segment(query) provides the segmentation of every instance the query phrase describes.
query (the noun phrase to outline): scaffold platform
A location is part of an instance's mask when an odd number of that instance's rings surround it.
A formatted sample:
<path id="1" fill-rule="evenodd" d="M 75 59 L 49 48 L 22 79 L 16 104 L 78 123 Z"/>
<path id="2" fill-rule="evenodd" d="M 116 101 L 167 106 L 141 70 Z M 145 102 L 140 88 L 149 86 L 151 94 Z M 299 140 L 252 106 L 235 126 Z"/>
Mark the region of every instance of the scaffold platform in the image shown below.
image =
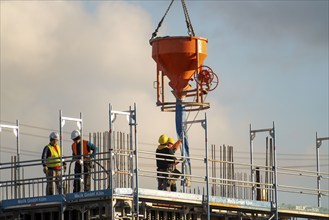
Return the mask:
<path id="1" fill-rule="evenodd" d="M 71 219 L 82 218 L 82 212 L 88 211 L 88 219 L 112 219 L 110 210 L 111 201 L 114 201 L 114 219 L 132 219 L 133 213 L 134 190 L 130 188 L 115 188 L 112 196 L 111 190 L 100 190 L 87 192 L 71 193 L 64 195 L 42 196 L 19 199 L 1 200 L 0 219 L 55 219 L 59 218 L 61 210 L 64 210 L 65 219 Z M 205 219 L 205 200 L 204 196 L 195 194 L 163 191 L 148 189 L 139 189 L 138 192 L 140 213 L 139 214 L 139 219 L 164 219 L 159 215 L 166 215 L 168 220 L 171 213 L 172 216 L 181 216 L 182 219 L 185 212 L 189 219 Z M 259 219 L 268 219 L 273 211 L 271 202 L 257 201 L 211 196 L 209 202 L 211 209 L 211 216 L 215 219 L 227 218 L 238 219 L 250 219 L 250 215 Z M 318 209 L 309 207 L 309 209 L 299 210 L 297 206 L 293 209 L 288 209 L 284 207 L 279 207 L 279 217 L 283 219 L 294 217 L 313 219 L 329 219 L 329 212 L 322 212 Z"/>

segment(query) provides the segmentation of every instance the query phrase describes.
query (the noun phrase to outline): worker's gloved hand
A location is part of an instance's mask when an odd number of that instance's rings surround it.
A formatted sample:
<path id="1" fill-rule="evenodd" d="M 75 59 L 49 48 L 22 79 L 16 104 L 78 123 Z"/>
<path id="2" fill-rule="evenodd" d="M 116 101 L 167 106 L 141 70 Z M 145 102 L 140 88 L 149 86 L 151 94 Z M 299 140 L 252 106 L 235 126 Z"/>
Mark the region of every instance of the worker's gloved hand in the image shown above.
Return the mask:
<path id="1" fill-rule="evenodd" d="M 48 172 L 48 167 L 46 166 L 43 167 L 43 171 L 46 175 Z"/>
<path id="2" fill-rule="evenodd" d="M 77 163 L 81 165 L 82 164 L 82 160 L 80 159 L 81 160 L 77 160 Z"/>
<path id="3" fill-rule="evenodd" d="M 180 163 L 184 163 L 185 162 L 185 158 L 179 158 L 181 159 L 176 159 L 175 161 L 175 165 L 179 164 Z"/>

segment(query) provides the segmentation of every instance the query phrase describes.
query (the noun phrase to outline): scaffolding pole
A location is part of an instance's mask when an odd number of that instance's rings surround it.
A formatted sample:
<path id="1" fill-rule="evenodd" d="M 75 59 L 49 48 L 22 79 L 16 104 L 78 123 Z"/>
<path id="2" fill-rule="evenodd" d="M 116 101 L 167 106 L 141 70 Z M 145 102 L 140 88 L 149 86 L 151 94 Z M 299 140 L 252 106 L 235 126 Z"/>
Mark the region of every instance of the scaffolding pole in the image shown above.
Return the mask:
<path id="1" fill-rule="evenodd" d="M 203 197 L 206 199 L 206 200 L 207 220 L 210 220 L 210 206 L 209 202 L 210 198 L 209 181 L 209 167 L 208 148 L 208 138 L 207 121 L 207 117 L 205 112 L 205 118 L 202 120 L 187 121 L 184 123 L 186 127 L 187 124 L 201 123 L 201 125 L 205 132 L 205 155 L 204 162 L 206 165 L 206 173 L 205 177 L 206 185 L 206 196 Z M 184 217 L 186 216 L 185 214 Z"/>
<path id="2" fill-rule="evenodd" d="M 321 146 L 323 141 L 329 140 L 329 137 L 318 137 L 317 131 L 316 133 L 316 158 L 317 176 L 317 195 L 318 193 L 317 198 L 318 207 L 321 207 L 321 196 L 322 198 L 321 190 L 321 186 L 320 186 L 322 175 L 321 177 L 320 170 L 320 163 L 319 154 L 319 150 Z"/>

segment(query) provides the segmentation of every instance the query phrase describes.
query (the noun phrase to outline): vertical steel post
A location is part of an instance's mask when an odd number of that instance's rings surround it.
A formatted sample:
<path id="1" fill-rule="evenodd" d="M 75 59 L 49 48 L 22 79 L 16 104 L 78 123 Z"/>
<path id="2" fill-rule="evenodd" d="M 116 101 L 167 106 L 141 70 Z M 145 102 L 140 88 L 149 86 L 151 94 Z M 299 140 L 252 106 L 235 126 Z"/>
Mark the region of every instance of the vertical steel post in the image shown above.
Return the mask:
<path id="1" fill-rule="evenodd" d="M 14 176 L 13 174 L 14 180 L 14 198 L 17 199 L 17 190 L 18 192 L 17 187 L 17 159 L 15 155 L 14 158 Z"/>
<path id="2" fill-rule="evenodd" d="M 129 131 L 130 129 L 129 136 L 129 145 L 130 151 L 129 156 L 130 154 L 129 162 L 131 166 L 130 167 L 131 186 L 134 196 L 132 209 L 133 209 L 133 217 L 135 213 L 134 212 L 136 212 L 136 202 L 135 198 L 136 194 L 134 193 L 136 193 L 134 189 L 134 174 L 133 157 L 134 151 L 133 153 L 134 148 L 133 143 L 133 120 L 132 116 L 133 118 L 131 107 L 130 105 L 129 110 Z"/>
<path id="3" fill-rule="evenodd" d="M 317 132 L 316 135 L 316 154 L 317 170 L 317 180 L 318 196 L 318 207 L 321 207 L 321 191 L 320 182 L 322 177 L 320 171 L 320 165 L 319 150 L 322 144 L 322 141 L 329 140 L 329 137 L 321 137 L 323 138 L 318 137 Z"/>
<path id="4" fill-rule="evenodd" d="M 13 184 L 12 184 L 14 180 L 14 175 L 13 177 L 14 172 L 13 167 L 14 169 L 14 159 L 13 161 L 14 156 L 11 156 L 11 166 L 10 170 L 11 176 L 11 184 L 9 185 L 10 187 L 10 199 L 13 199 L 13 195 L 14 191 L 13 188 Z M 8 194 L 7 197 L 8 199 Z"/>
<path id="5" fill-rule="evenodd" d="M 215 171 L 214 166 L 214 145 L 211 145 L 211 161 L 212 159 L 211 166 L 211 171 L 212 177 L 216 176 L 214 174 L 214 169 Z M 216 185 L 212 184 L 211 193 L 213 195 L 215 195 L 214 189 L 215 191 L 215 186 Z"/>
<path id="6" fill-rule="evenodd" d="M 19 132 L 20 134 L 19 127 L 19 120 L 16 120 L 16 131 L 15 136 L 16 134 L 17 150 L 17 184 L 18 182 L 17 190 L 18 190 L 17 195 L 18 197 L 16 198 L 20 198 L 20 184 L 21 186 L 20 181 L 20 141 Z"/>
<path id="7" fill-rule="evenodd" d="M 60 137 L 60 161 L 62 164 L 62 155 L 63 153 L 62 154 L 63 144 L 63 140 L 62 135 L 63 137 L 63 133 L 62 126 L 63 128 L 62 117 L 62 110 L 59 110 L 60 129 L 60 135 L 59 133 Z M 64 220 L 64 206 L 63 202 L 65 201 L 61 200 L 61 204 L 60 211 L 62 213 L 58 214 L 60 215 L 60 219 L 63 220 Z M 62 167 L 60 173 L 60 178 L 61 192 L 58 193 L 63 195 L 63 185 L 62 174 L 63 176 L 62 169 L 63 171 Z"/>
<path id="8" fill-rule="evenodd" d="M 96 166 L 94 162 L 95 162 L 97 156 L 97 154 L 93 160 L 95 161 L 92 161 L 94 165 L 93 171 L 90 175 L 94 176 L 93 177 L 93 189 L 94 191 L 97 190 L 96 185 Z M 100 136 L 97 131 L 97 134 L 96 132 L 97 138 L 96 136 L 97 141 L 93 140 L 92 142 L 91 134 L 89 131 L 88 140 L 88 141 L 93 143 L 97 146 L 101 146 L 100 143 Z M 95 150 L 96 152 L 96 149 Z"/>
<path id="9" fill-rule="evenodd" d="M 62 138 L 63 134 L 62 127 L 63 127 L 62 116 L 62 110 L 59 110 L 59 125 L 60 125 L 59 129 L 60 143 L 59 142 L 60 148 L 62 148 L 63 142 Z M 60 149 L 60 161 L 62 161 L 62 149 Z M 60 178 L 62 179 L 62 172 L 61 170 Z M 62 185 L 62 181 L 61 179 L 61 183 Z"/>
<path id="10" fill-rule="evenodd" d="M 273 171 L 273 163 L 274 165 L 273 158 L 273 140 L 271 137 L 269 140 L 270 147 L 269 145 L 269 155 L 270 153 L 269 160 L 269 164 L 271 168 L 271 172 L 269 176 L 270 178 L 269 177 L 269 182 L 271 185 L 271 189 L 269 195 L 270 195 L 269 200 L 270 201 L 272 201 L 274 197 L 273 186 L 273 177 L 274 175 L 272 171 Z"/>
<path id="11" fill-rule="evenodd" d="M 214 161 L 214 177 L 217 178 L 217 163 L 218 162 Z M 215 186 L 214 192 L 214 196 L 218 195 L 217 194 L 217 179 L 215 179 L 214 182 L 215 182 L 214 186 Z M 213 151 L 214 153 L 214 160 L 216 160 L 216 147 L 217 146 L 213 145 L 214 147 Z"/>
<path id="12" fill-rule="evenodd" d="M 277 153 L 276 148 L 275 131 L 275 126 L 273 121 L 273 127 L 271 131 L 270 132 L 271 137 L 273 138 L 273 142 L 274 156 L 273 155 L 274 162 L 273 166 L 274 172 L 274 190 L 275 196 L 275 219 L 278 220 L 278 188 L 277 165 Z"/>
<path id="13" fill-rule="evenodd" d="M 25 197 L 25 186 L 26 188 L 25 182 L 22 188 L 22 198 Z M 22 168 L 22 180 L 24 180 L 25 179 L 24 168 Z M 39 191 L 40 193 L 39 188 L 40 187 L 38 183 L 38 197 L 39 195 Z M 38 182 L 39 184 L 39 181 Z"/>
<path id="14" fill-rule="evenodd" d="M 135 141 L 134 139 L 135 149 L 135 168 L 136 188 L 135 192 L 136 204 L 136 216 L 138 220 L 139 218 L 139 176 L 138 163 L 139 165 L 138 156 L 138 144 L 137 127 L 137 120 L 136 107 L 136 103 L 134 103 L 134 108 L 132 116 L 134 117 L 134 135 Z"/>
<path id="15" fill-rule="evenodd" d="M 316 131 L 316 160 L 317 176 L 317 191 L 318 189 L 317 194 L 318 192 L 317 199 L 318 207 L 321 207 L 321 198 L 320 183 L 321 179 L 320 170 L 319 151 L 319 149 L 321 145 L 321 141 L 318 141 L 318 136 Z"/>
<path id="16" fill-rule="evenodd" d="M 224 192 L 223 185 L 224 184 L 223 177 L 224 179 L 223 174 L 223 161 L 222 163 L 223 159 L 223 146 L 220 146 L 220 153 L 219 151 L 220 157 L 220 161 L 221 161 L 219 165 L 220 165 L 220 171 L 219 175 L 220 181 L 220 196 L 224 196 Z"/>
<path id="17" fill-rule="evenodd" d="M 231 158 L 232 156 L 231 160 L 232 164 L 231 162 L 232 174 L 232 179 L 235 179 L 234 166 L 233 161 L 234 163 L 233 145 L 232 147 L 231 145 Z M 234 182 L 232 187 L 233 189 L 233 196 L 236 197 L 236 189 L 235 184 Z"/>
<path id="18" fill-rule="evenodd" d="M 269 166 L 268 159 L 268 137 L 266 137 L 266 149 L 265 164 L 266 168 L 265 169 L 266 173 L 265 171 L 265 183 L 267 184 L 269 183 L 268 178 L 269 173 L 268 164 Z M 268 201 L 269 197 L 269 194 L 268 185 L 265 186 L 266 197 L 266 201 Z"/>
<path id="19" fill-rule="evenodd" d="M 206 164 L 206 185 L 207 203 L 207 219 L 210 220 L 210 206 L 209 202 L 210 198 L 209 189 L 209 168 L 208 151 L 208 138 L 207 121 L 207 117 L 205 112 L 205 118 L 203 124 L 202 122 L 202 126 L 205 130 L 205 142 Z"/>
<path id="20" fill-rule="evenodd" d="M 80 138 L 81 136 L 80 141 L 81 157 L 80 161 L 81 159 L 81 173 L 80 177 L 81 175 L 80 184 L 80 189 L 83 193 L 85 191 L 85 187 L 84 187 L 86 183 L 83 181 L 85 181 L 85 177 L 86 173 L 84 171 L 84 163 L 83 146 L 83 127 L 82 114 L 80 111 L 80 120 L 81 118 L 80 125 Z M 84 184 L 81 184 L 82 183 Z"/>
<path id="21" fill-rule="evenodd" d="M 250 137 L 250 157 L 251 173 L 251 178 L 252 186 L 251 199 L 254 200 L 255 196 L 255 192 L 254 177 L 253 160 L 253 140 L 255 136 L 255 134 L 256 133 L 252 132 L 251 127 L 251 123 L 250 126 L 250 133 L 249 131 Z"/>
<path id="22" fill-rule="evenodd" d="M 113 115 L 113 120 L 112 117 L 112 107 L 110 103 L 109 106 L 109 153 L 110 158 L 109 175 L 109 187 L 111 194 L 111 198 L 110 203 L 111 209 L 110 213 L 111 217 L 111 220 L 114 220 L 114 212 L 113 195 L 114 190 L 113 187 L 113 171 L 112 167 L 113 161 L 113 155 L 112 140 L 113 124 L 112 122 L 114 121 L 115 115 Z"/>
<path id="23" fill-rule="evenodd" d="M 227 174 L 226 176 L 227 168 L 227 160 L 226 151 L 226 147 L 227 146 L 223 145 L 223 162 L 224 160 L 223 167 L 223 180 L 224 178 L 223 183 L 224 183 L 223 186 L 224 197 L 227 197 Z"/>

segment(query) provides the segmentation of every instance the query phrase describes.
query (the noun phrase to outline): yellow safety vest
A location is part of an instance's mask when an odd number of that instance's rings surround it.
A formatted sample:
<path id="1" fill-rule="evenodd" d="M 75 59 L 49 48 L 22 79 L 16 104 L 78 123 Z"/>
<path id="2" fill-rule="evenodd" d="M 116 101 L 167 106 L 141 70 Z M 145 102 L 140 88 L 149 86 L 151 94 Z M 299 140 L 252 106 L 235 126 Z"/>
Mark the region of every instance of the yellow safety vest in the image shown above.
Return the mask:
<path id="1" fill-rule="evenodd" d="M 57 147 L 55 150 L 55 147 L 49 144 L 47 147 L 48 147 L 51 153 L 51 156 L 47 158 L 46 165 L 47 163 L 47 167 L 52 167 L 52 168 L 56 167 L 60 168 L 61 167 L 60 158 L 61 153 L 60 150 L 60 146 L 58 145 L 55 146 Z"/>

